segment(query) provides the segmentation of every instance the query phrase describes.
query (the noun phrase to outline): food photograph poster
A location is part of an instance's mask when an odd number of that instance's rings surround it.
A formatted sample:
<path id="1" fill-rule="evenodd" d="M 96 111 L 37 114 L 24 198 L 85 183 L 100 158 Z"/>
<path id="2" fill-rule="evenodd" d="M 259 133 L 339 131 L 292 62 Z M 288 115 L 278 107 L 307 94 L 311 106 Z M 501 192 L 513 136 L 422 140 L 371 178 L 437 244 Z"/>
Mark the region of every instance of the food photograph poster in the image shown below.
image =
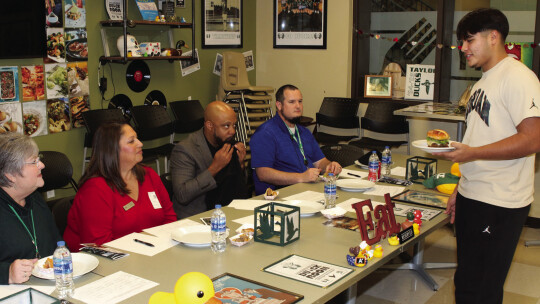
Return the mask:
<path id="1" fill-rule="evenodd" d="M 48 134 L 47 126 L 46 113 L 46 100 L 41 100 L 39 101 L 27 102 L 23 103 L 23 118 L 24 134 L 32 137 L 44 135 Z"/>

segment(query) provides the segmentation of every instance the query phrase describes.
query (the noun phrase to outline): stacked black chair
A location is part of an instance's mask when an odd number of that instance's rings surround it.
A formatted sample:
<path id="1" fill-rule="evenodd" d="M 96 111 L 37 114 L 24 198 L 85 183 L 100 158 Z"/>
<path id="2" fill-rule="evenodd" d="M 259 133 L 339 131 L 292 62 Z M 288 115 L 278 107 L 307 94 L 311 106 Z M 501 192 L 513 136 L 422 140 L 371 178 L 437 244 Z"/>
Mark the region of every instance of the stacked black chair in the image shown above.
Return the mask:
<path id="1" fill-rule="evenodd" d="M 90 155 L 88 155 L 88 149 L 92 148 L 93 137 L 98 128 L 104 123 L 110 122 L 114 122 L 125 123 L 126 121 L 125 117 L 121 109 L 114 108 L 112 109 L 101 109 L 86 111 L 82 113 L 82 115 L 87 131 L 85 135 L 84 146 L 82 172 L 84 172 L 86 164 L 90 161 Z M 147 160 L 143 162 L 151 161 L 152 160 Z"/>
<path id="2" fill-rule="evenodd" d="M 182 134 L 191 133 L 196 131 L 202 128 L 204 123 L 204 110 L 202 106 L 198 100 L 183 100 L 181 101 L 176 101 L 169 103 L 170 108 L 173 114 L 175 119 L 174 126 L 174 132 L 178 134 Z"/>
<path id="3" fill-rule="evenodd" d="M 334 145 L 343 142 L 347 142 L 352 139 L 360 137 L 360 120 L 358 116 L 359 101 L 355 99 L 347 98 L 329 97 L 325 97 L 318 112 L 316 114 L 316 128 L 313 134 L 320 145 Z M 322 126 L 349 130 L 356 129 L 356 134 L 352 135 L 338 135 L 320 131 Z"/>
<path id="4" fill-rule="evenodd" d="M 365 155 L 362 148 L 346 144 L 339 144 L 337 145 L 328 145 L 321 147 L 322 152 L 328 160 L 337 162 L 344 167 L 352 165 L 362 156 Z"/>
<path id="5" fill-rule="evenodd" d="M 168 160 L 174 146 L 173 142 L 174 134 L 173 122 L 170 117 L 165 108 L 159 105 L 142 105 L 133 107 L 131 110 L 132 117 L 139 140 L 143 141 L 147 141 L 159 139 L 168 138 L 168 143 L 155 147 L 143 149 L 143 155 L 149 157 L 164 158 L 164 169 L 166 174 L 168 171 Z M 160 174 L 159 160 L 156 173 Z"/>
<path id="6" fill-rule="evenodd" d="M 407 145 L 407 154 L 410 154 L 409 127 L 408 122 L 404 116 L 398 116 L 393 114 L 395 110 L 401 109 L 407 107 L 407 104 L 390 101 L 376 100 L 378 101 L 370 101 L 365 114 L 361 119 L 361 138 L 358 140 L 354 140 L 348 143 L 366 150 L 375 150 L 382 151 L 386 145 L 392 148 L 397 148 L 403 145 Z M 405 140 L 394 141 L 374 138 L 364 136 L 364 130 L 366 130 L 382 134 L 401 134 L 405 136 Z"/>

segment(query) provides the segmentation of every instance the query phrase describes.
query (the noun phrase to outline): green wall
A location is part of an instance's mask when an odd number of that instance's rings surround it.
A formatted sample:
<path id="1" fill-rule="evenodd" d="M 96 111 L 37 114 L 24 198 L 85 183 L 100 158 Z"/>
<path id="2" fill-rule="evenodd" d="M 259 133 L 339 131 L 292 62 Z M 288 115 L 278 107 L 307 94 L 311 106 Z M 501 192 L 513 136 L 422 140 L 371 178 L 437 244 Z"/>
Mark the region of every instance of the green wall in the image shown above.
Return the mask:
<path id="1" fill-rule="evenodd" d="M 182 78 L 179 60 L 172 63 L 165 61 L 147 61 L 151 74 L 151 80 L 149 85 L 143 92 L 137 93 L 130 90 L 125 79 L 125 74 L 128 64 L 109 64 L 102 66 L 98 76 L 99 58 L 103 52 L 99 21 L 108 19 L 103 1 L 86 0 L 88 44 L 89 50 L 88 67 L 90 86 L 90 105 L 91 109 L 107 108 L 108 100 L 116 94 L 123 94 L 128 95 L 134 105 L 142 105 L 147 94 L 153 90 L 159 90 L 163 92 L 168 102 L 187 99 L 189 95 L 194 99 L 200 100 L 203 106 L 215 99 L 219 80 L 219 76 L 212 73 L 216 54 L 228 51 L 236 51 L 241 52 L 252 50 L 256 57 L 255 46 L 255 40 L 256 30 L 255 23 L 256 1 L 243 1 L 243 49 L 201 49 L 201 0 L 186 1 L 186 8 L 176 8 L 176 14 L 185 18 L 187 22 L 192 22 L 191 5 L 195 2 L 195 41 L 195 45 L 199 53 L 201 70 Z M 63 152 L 68 156 L 74 167 L 74 178 L 77 182 L 81 175 L 83 148 L 85 129 L 80 128 L 65 132 L 42 136 L 34 138 L 41 150 L 51 150 Z M 14 66 L 43 64 L 42 59 L 19 59 L 15 60 L 0 60 L 0 66 Z M 191 48 L 191 30 L 183 29 L 173 29 L 175 41 L 183 38 Z M 105 101 L 101 101 L 101 97 L 98 87 L 98 79 L 104 74 L 107 79 L 108 89 L 105 93 Z M 133 0 L 128 0 L 128 19 L 141 19 L 140 15 Z M 137 31 L 146 33 L 147 27 L 143 29 L 137 28 L 130 31 L 137 38 Z M 56 192 L 56 198 L 72 194 L 68 191 Z M 248 74 L 251 83 L 255 83 L 255 72 L 251 70 Z M 160 140 L 145 144 L 146 148 L 159 144 Z M 156 32 L 166 29 L 157 26 Z M 116 51 L 116 47 L 114 43 L 110 49 Z M 161 32 L 158 37 L 166 35 Z M 177 135 L 177 140 L 183 137 Z M 145 41 L 138 38 L 139 42 Z"/>

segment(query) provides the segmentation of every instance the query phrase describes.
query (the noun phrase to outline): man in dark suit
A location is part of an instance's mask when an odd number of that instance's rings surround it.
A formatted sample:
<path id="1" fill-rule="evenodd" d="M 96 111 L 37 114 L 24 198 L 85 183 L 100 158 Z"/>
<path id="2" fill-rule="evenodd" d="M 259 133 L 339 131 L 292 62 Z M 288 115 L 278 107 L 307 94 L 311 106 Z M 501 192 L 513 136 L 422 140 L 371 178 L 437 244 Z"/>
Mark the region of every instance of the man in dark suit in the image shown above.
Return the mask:
<path id="1" fill-rule="evenodd" d="M 233 109 L 222 101 L 214 101 L 205 108 L 205 121 L 202 129 L 191 134 L 185 139 L 176 145 L 171 154 L 171 174 L 174 196 L 173 205 L 179 219 L 185 218 L 214 208 L 214 204 L 228 205 L 234 198 L 249 198 L 248 194 L 244 166 L 244 160 L 246 153 L 246 149 L 243 143 L 234 141 L 236 130 L 237 116 Z"/>

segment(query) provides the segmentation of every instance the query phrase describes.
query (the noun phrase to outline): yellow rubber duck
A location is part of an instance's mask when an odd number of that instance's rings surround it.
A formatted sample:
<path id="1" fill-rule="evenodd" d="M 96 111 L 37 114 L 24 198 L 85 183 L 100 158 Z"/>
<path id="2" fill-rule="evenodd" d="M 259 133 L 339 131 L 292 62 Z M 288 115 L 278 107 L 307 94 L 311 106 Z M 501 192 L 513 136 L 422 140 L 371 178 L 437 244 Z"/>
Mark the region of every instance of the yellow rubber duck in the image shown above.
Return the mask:
<path id="1" fill-rule="evenodd" d="M 373 256 L 379 258 L 383 256 L 383 249 L 381 245 L 379 244 L 377 244 L 374 249 Z"/>
<path id="2" fill-rule="evenodd" d="M 174 293 L 158 292 L 154 293 L 149 300 L 149 304 L 204 304 L 202 303 L 215 304 L 222 303 L 221 301 L 214 297 L 215 291 L 211 279 L 207 276 L 199 272 L 189 272 L 179 278 L 175 285 Z"/>
<path id="3" fill-rule="evenodd" d="M 388 243 L 393 246 L 395 246 L 399 245 L 399 238 L 396 236 L 392 236 L 388 238 Z"/>
<path id="4" fill-rule="evenodd" d="M 415 236 L 419 234 L 420 234 L 420 227 L 417 223 L 413 223 L 413 231 Z"/>

